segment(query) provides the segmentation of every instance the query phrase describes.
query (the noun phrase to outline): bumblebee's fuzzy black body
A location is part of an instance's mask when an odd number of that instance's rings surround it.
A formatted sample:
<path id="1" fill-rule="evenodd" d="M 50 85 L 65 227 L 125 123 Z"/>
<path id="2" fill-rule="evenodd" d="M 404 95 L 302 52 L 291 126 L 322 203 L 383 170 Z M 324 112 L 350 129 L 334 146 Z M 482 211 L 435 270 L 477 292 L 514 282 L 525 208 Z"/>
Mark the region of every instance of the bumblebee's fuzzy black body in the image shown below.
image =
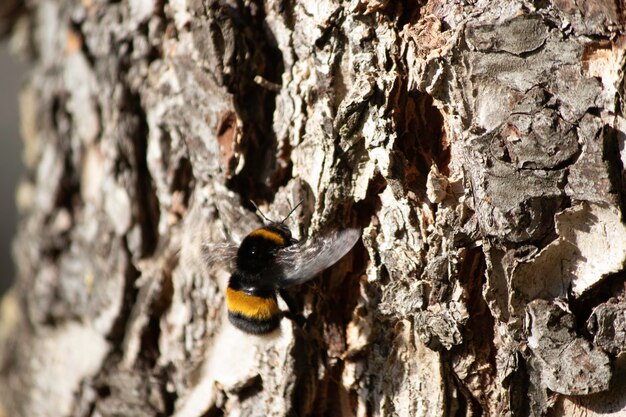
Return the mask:
<path id="1" fill-rule="evenodd" d="M 229 321 L 236 327 L 245 332 L 253 334 L 267 334 L 278 328 L 283 314 L 278 307 L 276 294 L 278 290 L 291 310 L 293 306 L 291 300 L 285 298 L 284 287 L 304 283 L 343 257 L 357 241 L 360 235 L 360 229 L 350 229 L 340 232 L 334 231 L 301 243 L 292 238 L 291 232 L 283 223 L 272 222 L 268 225 L 257 229 L 246 236 L 236 251 L 234 269 L 229 281 L 226 296 Z M 213 253 L 208 256 L 213 259 L 221 254 Z"/>
<path id="2" fill-rule="evenodd" d="M 279 326 L 282 314 L 278 308 L 275 289 L 269 285 L 265 287 L 258 283 L 258 273 L 273 265 L 277 251 L 296 242 L 292 237 L 290 231 L 281 224 L 271 224 L 268 226 L 257 229 L 246 236 L 242 242 L 237 252 L 236 263 L 237 268 L 230 277 L 227 294 L 228 318 L 234 326 L 248 333 L 257 334 L 264 334 L 272 332 Z"/>
<path id="3" fill-rule="evenodd" d="M 255 230 L 246 236 L 242 242 L 237 252 L 236 265 L 244 284 L 247 278 L 254 280 L 255 275 L 274 264 L 277 251 L 298 242 L 292 238 L 290 230 L 281 224 L 276 223 Z M 253 280 L 252 284 L 257 284 Z"/>

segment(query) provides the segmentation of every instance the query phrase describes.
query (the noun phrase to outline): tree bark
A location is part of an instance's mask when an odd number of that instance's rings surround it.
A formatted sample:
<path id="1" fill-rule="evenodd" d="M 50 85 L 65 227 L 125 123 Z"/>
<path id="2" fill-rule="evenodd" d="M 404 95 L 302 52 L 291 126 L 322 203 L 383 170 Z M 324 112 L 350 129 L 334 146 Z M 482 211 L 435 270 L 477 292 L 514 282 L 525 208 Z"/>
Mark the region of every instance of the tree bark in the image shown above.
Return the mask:
<path id="1" fill-rule="evenodd" d="M 27 172 L 16 196 L 22 214 L 14 252 L 19 277 L 15 288 L 3 299 L 0 326 L 0 416 L 297 416 L 626 415 L 625 176 L 624 106 L 625 10 L 620 2 L 584 1 L 352 1 L 224 0 L 32 1 L 19 4 L 1 17 L 0 28 L 11 28 L 13 45 L 33 63 L 20 97 Z M 230 271 L 205 264 L 201 247 L 227 241 L 237 242 L 261 223 L 250 201 L 254 201 L 269 218 L 282 219 L 300 199 L 304 204 L 287 222 L 297 237 L 306 238 L 325 228 L 362 227 L 362 239 L 344 260 L 292 294 L 303 307 L 304 324 L 282 319 L 280 332 L 261 337 L 243 334 L 225 320 L 224 292 Z"/>

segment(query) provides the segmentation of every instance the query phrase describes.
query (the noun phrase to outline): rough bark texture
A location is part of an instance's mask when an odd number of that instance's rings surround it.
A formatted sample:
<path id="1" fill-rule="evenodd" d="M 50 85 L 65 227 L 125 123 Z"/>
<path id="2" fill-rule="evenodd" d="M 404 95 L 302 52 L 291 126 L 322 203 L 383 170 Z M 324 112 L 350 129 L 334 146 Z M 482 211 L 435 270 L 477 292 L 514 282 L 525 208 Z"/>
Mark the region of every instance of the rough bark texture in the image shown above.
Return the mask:
<path id="1" fill-rule="evenodd" d="M 129 0 L 31 0 L 3 14 L 0 29 L 11 30 L 14 47 L 32 58 L 33 66 L 21 95 L 26 174 L 17 195 L 22 218 L 14 249 L 20 280 L 2 304 L 0 363 L 0 416 L 298 416 L 626 415 L 626 299 L 624 285 L 626 255 L 624 110 L 625 10 L 620 1 L 451 1 Z M 260 223 L 249 200 L 255 201 L 270 218 L 282 218 L 299 199 L 305 204 L 289 221 L 296 235 L 304 237 L 327 227 L 362 226 L 362 238 L 350 255 L 310 284 L 294 291 L 306 318 L 303 327 L 283 319 L 280 333 L 265 337 L 244 335 L 224 320 L 224 291 L 229 272 L 202 263 L 201 245 L 239 239 Z"/>

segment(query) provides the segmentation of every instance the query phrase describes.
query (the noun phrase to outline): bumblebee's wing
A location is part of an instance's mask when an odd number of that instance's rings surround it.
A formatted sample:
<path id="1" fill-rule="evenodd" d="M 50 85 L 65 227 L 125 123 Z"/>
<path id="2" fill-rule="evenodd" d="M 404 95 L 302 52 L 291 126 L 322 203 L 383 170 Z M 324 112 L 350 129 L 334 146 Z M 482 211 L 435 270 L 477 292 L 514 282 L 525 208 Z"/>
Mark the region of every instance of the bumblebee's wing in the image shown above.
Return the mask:
<path id="1" fill-rule="evenodd" d="M 309 280 L 325 269 L 333 265 L 349 252 L 361 235 L 361 229 L 352 228 L 339 231 L 334 231 L 311 238 L 301 243 L 297 243 L 279 251 L 276 255 L 276 266 L 264 272 L 263 277 L 265 282 L 272 282 L 275 286 L 282 288 L 303 283 Z"/>
<path id="2" fill-rule="evenodd" d="M 203 242 L 201 245 L 201 252 L 202 260 L 207 267 L 211 268 L 217 266 L 217 265 L 225 267 L 229 272 L 234 270 L 238 246 L 232 243 L 226 242 L 221 242 L 217 243 L 211 242 Z"/>

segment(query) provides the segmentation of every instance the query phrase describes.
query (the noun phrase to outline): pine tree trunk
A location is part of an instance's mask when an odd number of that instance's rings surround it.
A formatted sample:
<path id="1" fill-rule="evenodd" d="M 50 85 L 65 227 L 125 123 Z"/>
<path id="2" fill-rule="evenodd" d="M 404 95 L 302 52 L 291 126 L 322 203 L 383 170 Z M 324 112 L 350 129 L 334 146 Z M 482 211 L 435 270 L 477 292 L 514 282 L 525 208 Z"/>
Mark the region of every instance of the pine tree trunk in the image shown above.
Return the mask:
<path id="1" fill-rule="evenodd" d="M 269 1 L 32 0 L 1 18 L 0 27 L 12 27 L 12 41 L 34 64 L 21 94 L 26 173 L 17 195 L 22 217 L 14 249 L 19 281 L 3 301 L 0 328 L 0 416 L 426 416 L 626 415 L 626 301 L 624 284 L 626 259 L 624 105 L 624 10 L 619 2 L 532 1 L 422 2 L 367 0 Z M 282 219 L 300 199 L 304 204 L 287 221 L 296 236 L 306 238 L 326 228 L 362 227 L 362 239 L 344 260 L 292 294 L 302 306 L 303 325 L 284 319 L 279 332 L 263 337 L 242 334 L 225 319 L 224 292 L 230 271 L 205 264 L 201 248 L 227 241 L 237 242 L 261 223 L 250 201 L 255 202 L 268 218 Z"/>

